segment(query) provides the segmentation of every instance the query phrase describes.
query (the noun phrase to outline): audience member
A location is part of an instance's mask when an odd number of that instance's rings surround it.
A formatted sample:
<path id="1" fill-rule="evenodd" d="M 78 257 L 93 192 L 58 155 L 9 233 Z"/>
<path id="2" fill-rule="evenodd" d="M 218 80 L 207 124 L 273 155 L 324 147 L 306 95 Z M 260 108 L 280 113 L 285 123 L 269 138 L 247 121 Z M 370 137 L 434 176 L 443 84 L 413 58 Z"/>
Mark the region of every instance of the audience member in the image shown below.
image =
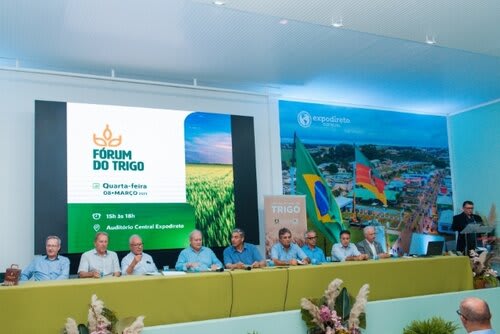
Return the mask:
<path id="1" fill-rule="evenodd" d="M 367 254 L 369 259 L 384 258 L 389 258 L 390 254 L 384 252 L 381 244 L 375 240 L 376 233 L 374 226 L 366 226 L 363 231 L 365 239 L 357 243 L 356 246 L 361 254 Z"/>
<path id="2" fill-rule="evenodd" d="M 95 237 L 94 242 L 95 248 L 82 254 L 78 270 L 79 278 L 98 278 L 108 276 L 120 276 L 120 267 L 118 258 L 115 252 L 108 250 L 109 237 L 106 232 L 98 232 Z"/>
<path id="3" fill-rule="evenodd" d="M 474 297 L 470 297 L 464 299 L 460 304 L 457 314 L 459 315 L 462 323 L 468 334 L 496 334 L 495 330 L 492 329 L 491 322 L 491 315 L 490 310 L 488 304 L 484 300 Z"/>
<path id="4" fill-rule="evenodd" d="M 245 242 L 245 232 L 241 229 L 237 228 L 232 231 L 231 240 L 231 245 L 224 250 L 223 254 L 224 264 L 227 269 L 243 269 L 251 267 L 256 268 L 262 267 L 266 265 L 265 261 L 255 245 Z"/>
<path id="5" fill-rule="evenodd" d="M 213 251 L 209 248 L 202 246 L 202 234 L 199 230 L 195 230 L 190 233 L 189 238 L 190 246 L 180 252 L 175 268 L 178 271 L 215 271 L 221 269 L 223 270 L 223 265 L 217 258 Z"/>
<path id="6" fill-rule="evenodd" d="M 26 268 L 22 271 L 20 280 L 25 281 L 32 278 L 36 281 L 51 280 L 60 280 L 69 278 L 69 269 L 70 263 L 69 259 L 58 254 L 61 247 L 61 239 L 57 236 L 48 236 L 45 243 L 46 251 L 46 255 L 37 255 Z"/>
<path id="7" fill-rule="evenodd" d="M 157 272 L 157 268 L 154 262 L 152 257 L 148 254 L 143 252 L 144 247 L 142 239 L 139 235 L 135 234 L 129 238 L 129 245 L 130 251 L 121 261 L 121 271 L 122 275 L 141 275 L 153 272 Z"/>
<path id="8" fill-rule="evenodd" d="M 296 244 L 292 243 L 291 236 L 291 231 L 287 228 L 281 228 L 278 233 L 279 237 L 279 242 L 271 247 L 271 258 L 275 265 L 288 265 L 307 264 L 311 261 L 309 259 L 302 249 Z"/>
<path id="9" fill-rule="evenodd" d="M 332 251 L 332 261 L 359 261 L 368 259 L 368 254 L 361 254 L 353 243 L 350 243 L 350 233 L 347 229 L 340 232 L 340 243 L 333 244 Z"/>
<path id="10" fill-rule="evenodd" d="M 302 249 L 307 256 L 313 264 L 317 264 L 326 262 L 325 255 L 322 249 L 316 246 L 317 242 L 317 233 L 313 230 L 308 230 L 304 235 L 305 243 Z"/>

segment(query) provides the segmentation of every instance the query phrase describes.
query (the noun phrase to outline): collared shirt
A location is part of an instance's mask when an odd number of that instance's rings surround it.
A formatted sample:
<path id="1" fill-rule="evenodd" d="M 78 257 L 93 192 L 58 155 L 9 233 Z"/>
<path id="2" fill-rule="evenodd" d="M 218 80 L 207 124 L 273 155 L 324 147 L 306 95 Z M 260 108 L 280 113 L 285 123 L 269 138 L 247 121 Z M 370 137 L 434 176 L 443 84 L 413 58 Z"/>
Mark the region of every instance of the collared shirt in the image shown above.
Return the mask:
<path id="1" fill-rule="evenodd" d="M 26 268 L 22 271 L 20 280 L 23 281 L 29 280 L 32 276 L 35 281 L 53 280 L 60 280 L 69 278 L 69 269 L 70 263 L 69 259 L 63 256 L 58 255 L 55 259 L 50 260 L 47 256 L 37 255 Z"/>
<path id="2" fill-rule="evenodd" d="M 372 256 L 377 256 L 378 254 L 376 250 L 375 244 L 370 242 L 367 239 L 367 242 L 371 250 L 371 253 L 374 255 Z"/>
<path id="3" fill-rule="evenodd" d="M 255 262 L 259 262 L 263 260 L 263 258 L 255 245 L 248 243 L 244 243 L 243 248 L 241 252 L 234 247 L 230 246 L 225 249 L 223 253 L 224 264 L 233 264 L 241 262 L 246 265 L 251 265 Z"/>
<path id="4" fill-rule="evenodd" d="M 142 252 L 142 257 L 140 261 L 136 264 L 133 270 L 132 275 L 143 275 L 147 273 L 157 272 L 158 271 L 152 257 L 148 254 Z M 130 251 L 121 261 L 122 275 L 127 275 L 127 270 L 130 265 L 134 259 L 135 255 Z"/>
<path id="5" fill-rule="evenodd" d="M 343 247 L 341 243 L 337 243 L 333 245 L 332 250 L 332 260 L 335 261 L 345 261 L 346 258 L 352 256 L 358 256 L 361 254 L 360 253 L 355 245 L 356 244 L 350 243 L 347 247 Z"/>
<path id="6" fill-rule="evenodd" d="M 78 270 L 78 273 L 82 272 L 86 272 L 97 271 L 101 273 L 101 276 L 112 276 L 116 272 L 120 272 L 120 267 L 118 258 L 116 253 L 112 251 L 108 250 L 106 252 L 103 256 L 99 255 L 96 249 L 92 249 L 82 254 Z"/>
<path id="7" fill-rule="evenodd" d="M 214 263 L 217 267 L 221 268 L 223 267 L 222 263 L 219 261 L 213 251 L 209 248 L 202 246 L 197 253 L 193 248 L 189 247 L 181 251 L 178 258 L 175 268 L 178 271 L 209 271 Z M 187 263 L 191 262 L 199 263 L 199 267 L 191 268 L 187 269 Z"/>
<path id="8" fill-rule="evenodd" d="M 277 259 L 281 261 L 289 261 L 293 259 L 298 260 L 302 260 L 308 257 L 301 248 L 295 243 L 291 243 L 289 248 L 287 249 L 279 242 L 271 247 L 271 259 Z"/>
<path id="9" fill-rule="evenodd" d="M 311 250 L 309 246 L 305 244 L 302 248 L 302 249 L 307 256 L 312 261 L 310 262 L 315 262 L 312 260 L 316 260 L 316 263 L 322 263 L 326 262 L 326 259 L 323 250 L 316 246 Z"/>
<path id="10" fill-rule="evenodd" d="M 479 330 L 468 333 L 470 334 L 496 334 L 496 331 L 493 329 L 485 329 L 483 330 Z"/>

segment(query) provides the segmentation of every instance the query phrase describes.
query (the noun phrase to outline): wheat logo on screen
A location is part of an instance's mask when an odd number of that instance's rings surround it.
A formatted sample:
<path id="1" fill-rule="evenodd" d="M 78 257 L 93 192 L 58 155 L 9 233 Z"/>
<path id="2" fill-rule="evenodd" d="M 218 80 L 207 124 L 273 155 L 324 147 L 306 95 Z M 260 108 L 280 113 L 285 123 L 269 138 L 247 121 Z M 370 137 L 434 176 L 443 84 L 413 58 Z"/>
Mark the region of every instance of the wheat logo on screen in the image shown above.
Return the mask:
<path id="1" fill-rule="evenodd" d="M 115 138 L 113 138 L 113 134 L 107 123 L 106 126 L 102 133 L 102 137 L 98 137 L 94 132 L 93 136 L 93 140 L 96 145 L 102 147 L 117 147 L 121 145 L 122 141 L 122 136 L 120 135 Z"/>

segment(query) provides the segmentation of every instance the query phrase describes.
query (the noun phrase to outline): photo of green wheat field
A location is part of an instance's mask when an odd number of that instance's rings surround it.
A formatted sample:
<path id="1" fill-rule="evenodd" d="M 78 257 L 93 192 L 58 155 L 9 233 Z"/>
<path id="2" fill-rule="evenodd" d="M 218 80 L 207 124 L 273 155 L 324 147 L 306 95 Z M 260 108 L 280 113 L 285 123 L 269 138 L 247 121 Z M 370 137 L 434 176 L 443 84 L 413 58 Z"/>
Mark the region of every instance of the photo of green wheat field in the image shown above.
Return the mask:
<path id="1" fill-rule="evenodd" d="M 232 165 L 202 164 L 187 164 L 186 174 L 187 182 L 186 188 L 187 196 L 187 202 L 195 208 L 195 214 L 196 228 L 202 231 L 204 245 L 208 247 L 218 246 L 221 247 L 229 245 L 231 232 L 235 225 L 234 202 L 234 195 L 233 172 Z"/>

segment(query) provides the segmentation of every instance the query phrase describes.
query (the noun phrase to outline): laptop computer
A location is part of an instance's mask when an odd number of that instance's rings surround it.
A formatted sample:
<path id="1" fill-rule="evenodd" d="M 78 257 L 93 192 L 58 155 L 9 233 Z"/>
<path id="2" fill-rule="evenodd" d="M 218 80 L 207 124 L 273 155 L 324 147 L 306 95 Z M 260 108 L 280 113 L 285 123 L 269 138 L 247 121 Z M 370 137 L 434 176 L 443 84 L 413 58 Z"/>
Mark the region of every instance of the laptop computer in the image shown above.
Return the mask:
<path id="1" fill-rule="evenodd" d="M 442 255 L 444 246 L 444 241 L 429 241 L 427 245 L 427 250 L 425 256 L 431 256 Z"/>

